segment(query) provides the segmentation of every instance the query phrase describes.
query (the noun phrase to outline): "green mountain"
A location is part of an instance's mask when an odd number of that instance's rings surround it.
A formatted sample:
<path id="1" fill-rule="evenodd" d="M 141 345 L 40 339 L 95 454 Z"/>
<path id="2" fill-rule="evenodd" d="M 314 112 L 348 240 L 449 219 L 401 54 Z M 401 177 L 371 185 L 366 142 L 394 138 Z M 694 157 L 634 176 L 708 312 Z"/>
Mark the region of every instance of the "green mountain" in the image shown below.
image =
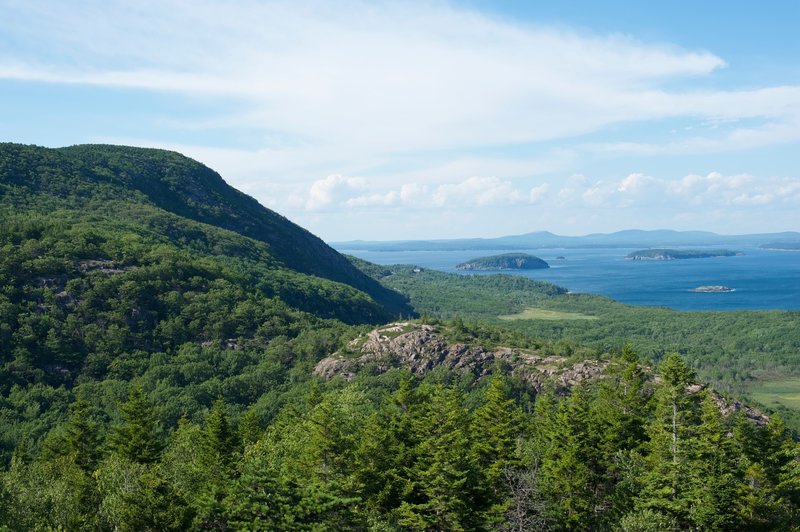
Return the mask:
<path id="1" fill-rule="evenodd" d="M 104 378 L 127 358 L 141 358 L 156 352 L 172 353 L 187 342 L 238 345 L 245 341 L 282 335 L 293 336 L 320 320 L 333 320 L 349 324 L 372 324 L 414 314 L 404 297 L 371 279 L 315 236 L 227 185 L 217 173 L 189 158 L 167 151 L 111 146 L 77 146 L 60 150 L 3 143 L 0 147 L 0 327 L 0 392 L 13 385 L 36 382 L 71 383 L 88 375 Z"/>
<path id="2" fill-rule="evenodd" d="M 317 237 L 276 213 L 260 205 L 256 200 L 229 186 L 220 175 L 204 165 L 177 153 L 162 150 L 103 145 L 82 145 L 56 149 L 0 143 L 0 204 L 38 212 L 46 212 L 56 209 L 80 210 L 115 215 L 121 211 L 136 216 L 135 207 L 146 205 L 180 217 L 231 231 L 267 244 L 270 256 L 288 269 L 346 284 L 366 293 L 393 315 L 410 312 L 402 297 L 384 288 L 352 266 L 347 260 Z M 185 238 L 191 235 L 172 235 Z"/>

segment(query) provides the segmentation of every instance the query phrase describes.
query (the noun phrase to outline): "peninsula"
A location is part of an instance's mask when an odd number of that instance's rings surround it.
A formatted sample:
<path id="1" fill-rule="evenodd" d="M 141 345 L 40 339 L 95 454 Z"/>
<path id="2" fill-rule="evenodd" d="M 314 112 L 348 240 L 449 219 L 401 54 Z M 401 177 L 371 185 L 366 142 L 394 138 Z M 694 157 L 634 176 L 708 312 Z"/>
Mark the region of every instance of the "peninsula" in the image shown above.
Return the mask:
<path id="1" fill-rule="evenodd" d="M 509 253 L 499 255 L 476 258 L 466 262 L 457 265 L 456 268 L 460 270 L 519 270 L 542 269 L 549 268 L 549 264 L 545 261 L 535 256 L 523 253 Z"/>
<path id="2" fill-rule="evenodd" d="M 627 260 L 655 260 L 659 261 L 704 258 L 739 256 L 744 254 L 740 252 L 723 249 L 701 250 L 654 249 L 648 249 L 631 252 L 624 258 Z"/>

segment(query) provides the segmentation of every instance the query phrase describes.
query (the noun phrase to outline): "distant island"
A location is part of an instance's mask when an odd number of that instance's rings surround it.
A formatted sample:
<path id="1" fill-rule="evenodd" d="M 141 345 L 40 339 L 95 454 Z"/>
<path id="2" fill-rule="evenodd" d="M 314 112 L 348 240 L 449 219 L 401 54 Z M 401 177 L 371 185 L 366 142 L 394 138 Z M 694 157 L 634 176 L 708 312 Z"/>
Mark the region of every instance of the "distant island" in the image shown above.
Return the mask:
<path id="1" fill-rule="evenodd" d="M 646 250 L 641 250 L 630 253 L 624 258 L 627 260 L 656 260 L 660 261 L 718 257 L 726 257 L 744 255 L 741 252 L 724 249 L 714 250 L 687 250 L 665 249 L 648 249 Z"/>
<path id="2" fill-rule="evenodd" d="M 800 241 L 796 242 L 774 242 L 761 245 L 760 248 L 769 250 L 792 251 L 800 251 Z"/>
<path id="3" fill-rule="evenodd" d="M 690 290 L 691 292 L 710 293 L 732 292 L 736 289 L 721 285 L 703 285 Z"/>
<path id="4" fill-rule="evenodd" d="M 549 264 L 545 261 L 535 256 L 522 253 L 509 253 L 499 255 L 476 258 L 466 262 L 457 265 L 456 268 L 460 270 L 519 270 L 542 269 L 549 268 Z"/>

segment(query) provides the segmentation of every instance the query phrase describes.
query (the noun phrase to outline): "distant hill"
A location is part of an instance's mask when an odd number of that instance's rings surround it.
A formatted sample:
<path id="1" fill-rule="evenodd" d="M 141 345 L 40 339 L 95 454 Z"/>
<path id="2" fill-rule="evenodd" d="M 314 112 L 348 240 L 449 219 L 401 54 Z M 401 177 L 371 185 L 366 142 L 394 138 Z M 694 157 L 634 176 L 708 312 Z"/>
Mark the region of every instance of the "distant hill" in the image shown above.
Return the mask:
<path id="1" fill-rule="evenodd" d="M 720 235 L 713 232 L 660 230 L 626 230 L 608 234 L 598 233 L 581 236 L 561 236 L 545 231 L 535 232 L 519 235 L 491 238 L 403 241 L 361 241 L 335 242 L 330 245 L 342 251 L 357 251 L 361 250 L 380 251 L 470 250 L 517 250 L 547 248 L 624 247 L 645 248 L 684 246 L 716 246 L 720 245 L 741 246 L 758 246 L 768 242 L 785 241 L 800 241 L 800 233 L 794 232 L 741 235 Z"/>
<path id="2" fill-rule="evenodd" d="M 462 270 L 520 270 L 543 269 L 549 268 L 549 264 L 545 261 L 532 255 L 521 253 L 510 253 L 505 254 L 476 258 L 459 264 L 455 268 Z"/>

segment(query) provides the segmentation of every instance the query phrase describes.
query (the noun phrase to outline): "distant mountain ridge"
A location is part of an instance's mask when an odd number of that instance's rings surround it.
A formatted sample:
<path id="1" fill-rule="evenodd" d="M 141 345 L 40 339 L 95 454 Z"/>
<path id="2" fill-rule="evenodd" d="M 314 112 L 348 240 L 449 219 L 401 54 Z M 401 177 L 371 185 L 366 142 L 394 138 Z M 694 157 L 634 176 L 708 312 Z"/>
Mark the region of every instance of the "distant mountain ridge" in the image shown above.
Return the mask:
<path id="1" fill-rule="evenodd" d="M 358 241 L 332 242 L 331 246 L 339 250 L 390 251 L 477 250 L 515 250 L 545 248 L 627 247 L 645 248 L 650 247 L 735 245 L 759 246 L 769 242 L 800 240 L 800 232 L 790 232 L 736 235 L 721 235 L 711 232 L 699 231 L 649 230 L 638 230 L 634 229 L 608 233 L 597 233 L 581 236 L 561 236 L 547 231 L 543 231 L 493 238 L 389 241 Z"/>

